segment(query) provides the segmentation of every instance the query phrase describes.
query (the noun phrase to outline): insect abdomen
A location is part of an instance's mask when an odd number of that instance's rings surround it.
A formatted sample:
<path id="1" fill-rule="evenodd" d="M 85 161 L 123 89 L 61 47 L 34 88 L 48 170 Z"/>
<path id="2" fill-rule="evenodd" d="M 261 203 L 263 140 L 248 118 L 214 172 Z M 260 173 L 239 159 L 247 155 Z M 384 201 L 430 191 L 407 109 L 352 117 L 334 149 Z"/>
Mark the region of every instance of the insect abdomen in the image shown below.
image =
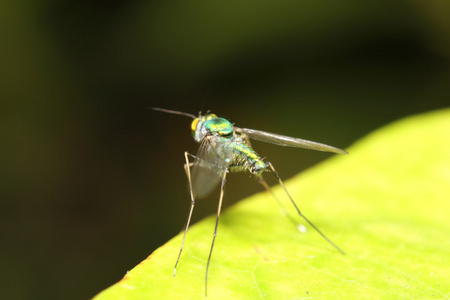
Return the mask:
<path id="1" fill-rule="evenodd" d="M 233 147 L 235 151 L 238 155 L 237 159 L 238 166 L 248 170 L 253 174 L 257 175 L 262 173 L 267 167 L 266 163 L 260 157 L 253 149 L 246 145 L 242 143 L 233 143 Z"/>

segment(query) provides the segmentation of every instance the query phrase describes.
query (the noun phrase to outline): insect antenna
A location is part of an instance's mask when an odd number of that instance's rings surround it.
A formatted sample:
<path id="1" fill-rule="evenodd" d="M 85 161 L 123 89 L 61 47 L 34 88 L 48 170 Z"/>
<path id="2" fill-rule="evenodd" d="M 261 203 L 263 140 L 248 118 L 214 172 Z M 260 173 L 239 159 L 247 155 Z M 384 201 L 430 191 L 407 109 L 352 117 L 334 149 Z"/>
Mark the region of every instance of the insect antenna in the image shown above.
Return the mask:
<path id="1" fill-rule="evenodd" d="M 195 115 L 188 113 L 177 111 L 171 110 L 160 108 L 155 107 L 151 107 L 152 110 L 159 111 L 171 114 L 181 115 L 185 116 L 193 118 L 191 119 L 196 119 L 197 117 Z"/>
<path id="2" fill-rule="evenodd" d="M 300 210 L 287 190 L 284 184 L 279 175 L 271 163 L 268 163 L 270 167 L 272 172 L 277 179 L 287 195 L 291 202 L 294 206 L 300 216 L 317 232 L 330 244 L 340 252 L 345 255 L 345 252 L 334 243 L 311 222 Z"/>

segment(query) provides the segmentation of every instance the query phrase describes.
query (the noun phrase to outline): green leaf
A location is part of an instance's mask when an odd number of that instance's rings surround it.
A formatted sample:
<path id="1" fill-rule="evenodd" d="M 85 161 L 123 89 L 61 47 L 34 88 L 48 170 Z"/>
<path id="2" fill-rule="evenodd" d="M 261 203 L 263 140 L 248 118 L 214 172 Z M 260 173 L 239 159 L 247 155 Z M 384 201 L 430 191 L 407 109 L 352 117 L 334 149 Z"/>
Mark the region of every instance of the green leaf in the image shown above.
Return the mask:
<path id="1" fill-rule="evenodd" d="M 282 213 L 279 206 L 266 191 L 239 202 L 222 214 L 209 272 L 208 299 L 287 299 L 314 298 L 441 299 L 450 297 L 450 110 L 443 110 L 405 119 L 374 132 L 350 148 L 348 156 L 338 155 L 288 181 L 287 188 L 302 210 L 326 235 L 346 251 L 347 255 L 340 254 L 311 229 L 302 234 Z M 216 217 L 211 216 L 190 228 L 176 276 L 172 278 L 173 268 L 181 242 L 181 235 L 177 236 L 157 250 L 132 270 L 120 281 L 96 296 L 95 300 L 120 299 L 204 299 L 204 280 L 206 264 Z M 286 198 L 279 186 L 273 189 L 281 200 Z M 293 210 L 288 211 L 296 217 Z"/>

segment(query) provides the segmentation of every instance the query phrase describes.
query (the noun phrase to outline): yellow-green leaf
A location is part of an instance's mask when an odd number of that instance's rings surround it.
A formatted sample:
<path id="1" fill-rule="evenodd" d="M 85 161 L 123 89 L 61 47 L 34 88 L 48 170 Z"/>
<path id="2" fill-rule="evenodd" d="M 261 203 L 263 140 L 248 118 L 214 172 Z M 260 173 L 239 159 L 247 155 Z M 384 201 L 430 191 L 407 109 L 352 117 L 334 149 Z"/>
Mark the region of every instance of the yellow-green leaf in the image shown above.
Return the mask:
<path id="1" fill-rule="evenodd" d="M 352 299 L 370 298 L 381 299 L 448 299 L 450 290 L 450 109 L 406 118 L 374 132 L 351 147 L 349 156 L 337 156 L 287 181 L 287 188 L 302 210 L 326 235 L 346 251 L 347 255 L 340 254 L 309 227 L 307 233 L 302 233 L 282 214 L 279 206 L 267 192 L 257 194 L 226 210 L 222 215 L 209 273 L 208 299 L 274 299 L 329 298 Z M 181 241 L 181 235 L 177 236 L 157 250 L 132 270 L 120 281 L 96 296 L 95 300 L 124 299 L 204 299 L 204 281 L 206 262 L 212 237 L 215 218 L 211 216 L 190 228 L 176 276 L 171 277 Z M 281 189 L 276 186 L 275 193 L 288 205 Z M 294 210 L 289 209 L 290 215 L 295 216 Z"/>

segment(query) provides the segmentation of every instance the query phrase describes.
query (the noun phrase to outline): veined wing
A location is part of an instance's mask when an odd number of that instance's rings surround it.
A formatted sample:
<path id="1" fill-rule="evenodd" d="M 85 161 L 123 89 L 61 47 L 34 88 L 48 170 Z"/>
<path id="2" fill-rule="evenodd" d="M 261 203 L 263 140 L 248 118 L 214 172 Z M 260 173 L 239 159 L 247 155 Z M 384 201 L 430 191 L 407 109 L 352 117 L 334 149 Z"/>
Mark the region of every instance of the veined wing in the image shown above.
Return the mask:
<path id="1" fill-rule="evenodd" d="M 231 157 L 232 153 L 231 149 L 228 149 L 229 141 L 225 138 L 218 136 L 206 136 L 202 141 L 193 165 L 192 172 L 192 186 L 194 195 L 197 199 L 206 197 L 207 195 L 211 193 L 220 181 L 225 171 L 231 162 Z"/>
<path id="2" fill-rule="evenodd" d="M 335 147 L 324 144 L 303 139 L 286 136 L 267 132 L 252 129 L 242 128 L 235 128 L 236 131 L 245 135 L 249 138 L 260 141 L 270 143 L 281 146 L 287 146 L 306 149 L 314 150 L 319 151 L 330 152 L 340 154 L 348 154 L 346 151 Z"/>

